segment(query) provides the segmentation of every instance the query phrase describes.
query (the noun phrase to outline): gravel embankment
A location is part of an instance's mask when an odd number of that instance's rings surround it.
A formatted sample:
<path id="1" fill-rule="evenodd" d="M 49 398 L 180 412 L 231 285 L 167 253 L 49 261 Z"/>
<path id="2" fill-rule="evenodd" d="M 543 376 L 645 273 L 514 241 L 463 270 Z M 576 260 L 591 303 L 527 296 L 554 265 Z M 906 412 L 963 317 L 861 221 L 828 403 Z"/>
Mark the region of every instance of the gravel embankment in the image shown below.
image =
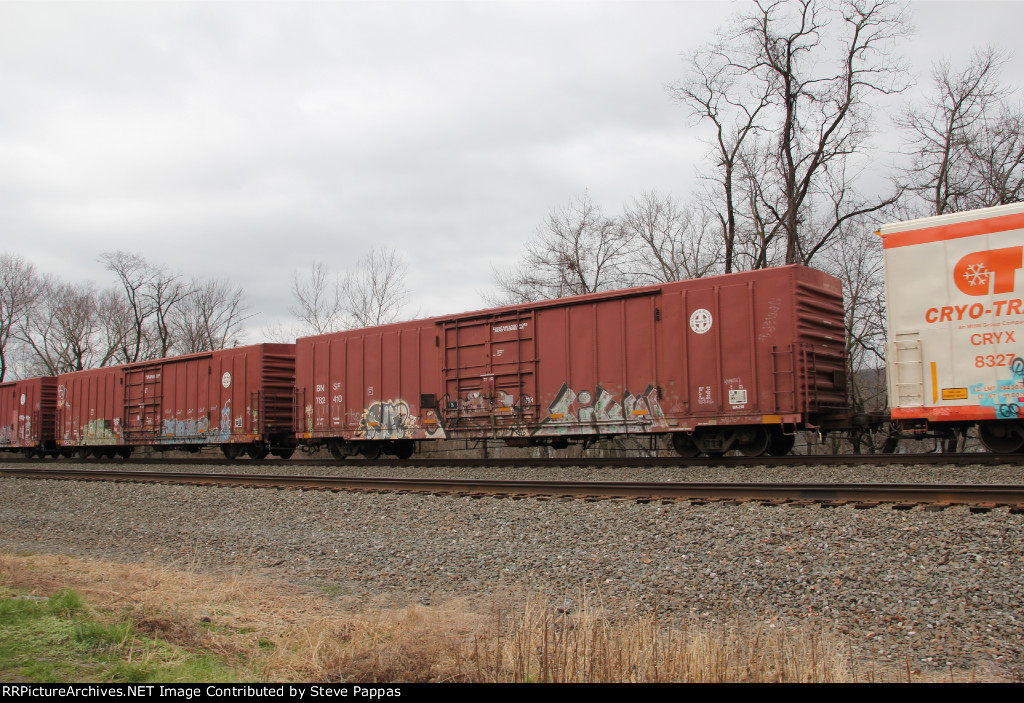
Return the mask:
<path id="1" fill-rule="evenodd" d="M 486 596 L 518 587 L 557 602 L 587 593 L 614 610 L 655 609 L 665 617 L 694 613 L 715 621 L 763 621 L 774 616 L 788 623 L 817 619 L 847 635 L 860 656 L 903 663 L 908 655 L 924 669 L 994 665 L 1003 676 L 1024 676 L 1024 517 L 1001 509 L 975 515 L 963 507 L 940 511 L 711 504 L 707 505 L 482 498 L 43 481 L 0 477 L 0 551 L 52 552 L 124 560 L 150 560 L 215 568 L 251 564 L 271 576 L 392 603 L 431 602 L 458 596 Z M 649 480 L 760 480 L 911 481 L 966 482 L 972 474 L 986 483 L 1019 483 L 1021 468 L 892 467 L 888 471 L 842 467 L 812 478 L 808 469 L 650 469 L 629 476 Z M 529 469 L 525 471 L 492 470 L 488 475 L 538 478 L 566 471 Z M 624 479 L 623 473 L 597 469 L 582 476 L 591 479 Z M 420 470 L 417 475 L 458 475 L 453 472 Z"/>

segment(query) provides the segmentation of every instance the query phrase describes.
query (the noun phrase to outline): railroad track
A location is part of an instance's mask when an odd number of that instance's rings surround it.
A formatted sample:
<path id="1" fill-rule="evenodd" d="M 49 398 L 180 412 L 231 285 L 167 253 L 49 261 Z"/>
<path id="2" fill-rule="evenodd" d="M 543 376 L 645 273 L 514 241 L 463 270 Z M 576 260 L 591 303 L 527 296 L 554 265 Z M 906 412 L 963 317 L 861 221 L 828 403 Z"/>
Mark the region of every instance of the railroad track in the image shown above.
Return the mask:
<path id="1" fill-rule="evenodd" d="M 1013 513 L 1024 513 L 1024 486 L 1012 485 L 777 483 L 639 482 L 598 481 L 550 481 L 402 478 L 340 477 L 82 469 L 66 468 L 15 468 L 0 470 L 0 477 L 64 480 L 80 480 L 313 490 L 389 492 L 483 497 L 552 499 L 557 498 L 594 500 L 627 499 L 643 502 L 657 501 L 698 503 L 711 501 L 760 502 L 772 504 L 854 504 L 857 508 L 884 505 L 899 509 L 927 506 L 934 508 L 965 505 L 978 512 L 1006 506 Z"/>
<path id="2" fill-rule="evenodd" d="M 368 460 L 357 458 L 343 460 L 325 459 L 297 459 L 229 460 L 219 456 L 193 454 L 171 457 L 143 457 L 128 459 L 25 459 L 12 454 L 8 457 L 0 456 L 0 466 L 95 466 L 112 464 L 127 466 L 160 466 L 193 465 L 233 467 L 242 470 L 247 466 L 314 467 L 333 466 L 432 467 L 613 467 L 745 466 L 789 466 L 912 465 L 935 465 L 939 464 L 992 466 L 1024 464 L 1024 454 L 964 453 L 933 453 L 907 454 L 823 454 L 750 457 L 738 456 L 684 458 L 677 456 L 509 458 L 473 457 L 444 458 L 414 457 L 407 460 L 391 459 Z"/>

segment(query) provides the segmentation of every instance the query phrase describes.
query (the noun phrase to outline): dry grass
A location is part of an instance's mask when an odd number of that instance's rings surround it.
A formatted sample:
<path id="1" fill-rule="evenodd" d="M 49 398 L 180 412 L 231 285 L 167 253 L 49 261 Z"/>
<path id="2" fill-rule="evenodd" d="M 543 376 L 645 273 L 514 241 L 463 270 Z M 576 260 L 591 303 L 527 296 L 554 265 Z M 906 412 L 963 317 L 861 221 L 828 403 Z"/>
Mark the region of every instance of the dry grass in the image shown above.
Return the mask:
<path id="1" fill-rule="evenodd" d="M 48 595 L 66 587 L 78 590 L 94 608 L 114 619 L 131 619 L 141 631 L 191 650 L 212 652 L 265 680 L 374 682 L 477 681 L 639 682 L 672 681 L 850 681 L 847 647 L 820 628 L 790 631 L 771 623 L 754 626 L 712 627 L 695 621 L 668 628 L 654 616 L 614 622 L 592 603 L 557 609 L 523 597 L 516 606 L 474 608 L 466 601 L 453 601 L 439 607 L 378 608 L 262 580 L 241 565 L 224 578 L 201 574 L 190 568 L 173 569 L 153 564 L 124 564 L 66 557 L 0 555 L 0 591 L 17 591 Z"/>
<path id="2" fill-rule="evenodd" d="M 713 628 L 693 621 L 684 627 L 664 627 L 653 616 L 616 624 L 606 619 L 599 609 L 585 606 L 576 613 L 564 614 L 531 601 L 520 611 L 483 619 L 454 610 L 413 608 L 402 611 L 358 616 L 335 629 L 318 622 L 307 631 L 308 650 L 314 653 L 310 675 L 355 681 L 611 682 L 838 682 L 850 680 L 845 649 L 834 639 L 818 631 L 787 632 L 770 624 L 752 628 Z"/>

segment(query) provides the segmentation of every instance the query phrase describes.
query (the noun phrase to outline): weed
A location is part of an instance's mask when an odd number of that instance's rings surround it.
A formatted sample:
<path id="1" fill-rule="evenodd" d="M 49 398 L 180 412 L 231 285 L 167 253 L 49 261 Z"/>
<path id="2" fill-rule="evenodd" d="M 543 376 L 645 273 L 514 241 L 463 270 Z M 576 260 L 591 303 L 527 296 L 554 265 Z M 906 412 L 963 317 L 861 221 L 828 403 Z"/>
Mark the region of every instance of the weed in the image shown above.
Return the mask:
<path id="1" fill-rule="evenodd" d="M 74 614 L 82 611 L 85 607 L 85 599 L 80 593 L 72 589 L 63 589 L 49 598 L 49 611 L 59 617 L 69 617 Z"/>
<path id="2" fill-rule="evenodd" d="M 76 641 L 94 646 L 111 645 L 116 647 L 124 645 L 134 634 L 134 624 L 127 621 L 110 624 L 92 621 L 76 624 L 74 628 L 74 637 Z"/>
<path id="3" fill-rule="evenodd" d="M 13 625 L 20 622 L 37 618 L 47 610 L 45 604 L 37 600 L 16 597 L 14 598 L 8 597 L 0 601 L 0 625 Z"/>

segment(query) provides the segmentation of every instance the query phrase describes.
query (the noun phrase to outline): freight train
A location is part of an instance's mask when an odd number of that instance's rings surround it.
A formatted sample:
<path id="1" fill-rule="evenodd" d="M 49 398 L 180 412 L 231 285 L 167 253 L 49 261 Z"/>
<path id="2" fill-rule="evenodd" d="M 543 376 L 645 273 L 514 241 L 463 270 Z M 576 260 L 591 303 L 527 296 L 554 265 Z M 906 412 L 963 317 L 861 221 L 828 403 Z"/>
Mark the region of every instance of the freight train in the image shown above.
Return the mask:
<path id="1" fill-rule="evenodd" d="M 841 284 L 832 275 L 803 266 L 787 266 L 484 310 L 301 338 L 290 344 L 262 344 L 0 384 L 0 448 L 35 455 L 126 457 L 137 447 L 194 450 L 214 445 L 229 458 L 279 456 L 327 448 L 334 457 L 391 455 L 405 459 L 427 443 L 441 439 L 502 441 L 510 446 L 563 446 L 625 436 L 664 441 L 683 457 L 714 456 L 735 450 L 749 456 L 787 454 L 798 432 L 850 432 L 887 426 L 910 436 L 962 436 L 974 426 L 984 447 L 999 453 L 1024 452 L 1024 312 L 1019 290 L 1023 287 L 1024 205 L 1014 205 L 885 225 L 879 231 L 886 257 L 889 412 L 855 415 L 848 406 L 846 345 Z"/>

